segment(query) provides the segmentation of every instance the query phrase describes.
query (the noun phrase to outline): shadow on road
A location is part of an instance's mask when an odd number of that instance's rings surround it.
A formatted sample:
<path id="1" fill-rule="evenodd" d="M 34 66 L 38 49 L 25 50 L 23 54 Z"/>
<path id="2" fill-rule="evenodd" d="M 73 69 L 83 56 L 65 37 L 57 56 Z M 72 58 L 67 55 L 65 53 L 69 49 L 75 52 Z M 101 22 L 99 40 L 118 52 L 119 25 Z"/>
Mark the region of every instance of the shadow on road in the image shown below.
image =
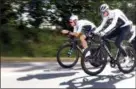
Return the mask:
<path id="1" fill-rule="evenodd" d="M 79 72 L 71 72 L 69 73 L 48 73 L 44 74 L 46 73 L 41 74 L 29 75 L 22 77 L 16 79 L 19 81 L 25 81 L 33 79 L 37 79 L 41 80 L 46 79 L 51 79 L 55 78 L 64 77 L 71 76 Z"/>
<path id="2" fill-rule="evenodd" d="M 127 79 L 131 78 L 135 76 L 134 74 L 127 74 L 127 76 L 123 75 L 125 74 L 120 74 L 118 75 L 99 75 L 92 79 L 91 77 L 95 77 L 93 76 L 88 76 L 76 78 L 68 81 L 69 82 L 63 82 L 59 84 L 62 85 L 66 85 L 70 86 L 66 88 L 68 89 L 73 88 L 75 89 L 76 87 L 76 89 L 79 88 L 116 88 L 114 84 L 116 84 L 116 83 L 124 80 Z"/>

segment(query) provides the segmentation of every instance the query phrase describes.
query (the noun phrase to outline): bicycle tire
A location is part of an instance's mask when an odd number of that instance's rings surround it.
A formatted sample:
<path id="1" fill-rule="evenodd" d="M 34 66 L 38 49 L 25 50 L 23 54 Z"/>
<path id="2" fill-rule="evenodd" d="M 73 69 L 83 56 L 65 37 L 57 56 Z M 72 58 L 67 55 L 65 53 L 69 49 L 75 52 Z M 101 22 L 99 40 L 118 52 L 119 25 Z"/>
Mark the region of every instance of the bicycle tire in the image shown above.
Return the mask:
<path id="1" fill-rule="evenodd" d="M 134 60 L 134 62 L 132 66 L 129 70 L 124 70 L 122 66 L 121 65 L 119 58 L 118 56 L 117 63 L 118 67 L 120 71 L 127 74 L 128 73 L 132 72 L 134 69 L 136 65 L 136 54 L 135 50 L 131 47 L 129 47 L 131 46 L 127 47 L 127 51 L 126 51 L 128 55 L 131 55 L 132 56 L 133 54 Z M 119 53 L 119 57 L 121 54 L 122 53 Z M 131 54 L 130 54 L 130 53 L 131 53 Z"/>
<path id="2" fill-rule="evenodd" d="M 70 45 L 72 44 L 67 44 L 62 46 L 61 46 L 58 51 L 57 54 L 57 61 L 60 66 L 64 68 L 71 68 L 76 65 L 80 56 L 79 55 L 78 49 L 77 48 L 73 50 L 76 51 L 76 57 L 74 61 L 70 64 L 64 64 L 61 59 L 60 57 L 62 56 L 60 55 L 63 50 L 64 49 L 72 46 Z"/>
<path id="3" fill-rule="evenodd" d="M 104 59 L 102 63 L 101 64 L 102 67 L 101 67 L 98 71 L 94 72 L 91 71 L 87 69 L 89 68 L 86 68 L 85 61 L 85 56 L 89 49 L 90 51 L 90 48 L 89 48 L 87 48 L 83 53 L 83 55 L 81 59 L 81 66 L 85 73 L 89 75 L 93 76 L 97 75 L 103 71 L 107 63 L 107 59 L 105 55 L 105 53 L 104 55 L 101 49 L 100 48 L 97 52 L 99 51 L 101 55 Z M 91 56 L 91 55 L 90 54 L 90 56 Z M 91 63 L 90 64 L 91 66 Z"/>

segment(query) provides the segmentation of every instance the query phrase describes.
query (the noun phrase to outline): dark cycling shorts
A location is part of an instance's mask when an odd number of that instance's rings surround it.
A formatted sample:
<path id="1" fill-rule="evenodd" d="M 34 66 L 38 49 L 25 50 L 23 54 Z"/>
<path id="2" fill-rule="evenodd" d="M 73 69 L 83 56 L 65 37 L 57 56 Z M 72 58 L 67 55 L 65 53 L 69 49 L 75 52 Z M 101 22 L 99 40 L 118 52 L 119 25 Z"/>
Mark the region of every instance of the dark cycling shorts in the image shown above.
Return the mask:
<path id="1" fill-rule="evenodd" d="M 114 38 L 116 37 L 115 42 L 115 46 L 116 44 L 117 48 L 119 48 L 121 52 L 122 52 L 124 56 L 128 56 L 127 55 L 125 51 L 122 46 L 123 40 L 126 40 L 127 38 L 127 36 L 130 32 L 130 26 L 124 26 L 126 27 L 121 27 L 114 30 L 114 31 L 107 35 L 105 37 L 109 39 Z"/>
<path id="2" fill-rule="evenodd" d="M 115 37 L 120 37 L 121 39 L 120 38 L 121 41 L 127 39 L 127 35 L 128 36 L 130 32 L 129 29 L 130 31 L 130 26 L 125 26 L 127 27 L 116 28 L 113 32 L 109 33 L 105 36 L 106 38 L 111 39 Z"/>
<path id="3" fill-rule="evenodd" d="M 85 25 L 87 26 L 83 26 L 82 33 L 87 36 L 91 34 L 90 33 L 94 30 L 96 29 L 91 27 L 93 26 L 89 25 Z"/>

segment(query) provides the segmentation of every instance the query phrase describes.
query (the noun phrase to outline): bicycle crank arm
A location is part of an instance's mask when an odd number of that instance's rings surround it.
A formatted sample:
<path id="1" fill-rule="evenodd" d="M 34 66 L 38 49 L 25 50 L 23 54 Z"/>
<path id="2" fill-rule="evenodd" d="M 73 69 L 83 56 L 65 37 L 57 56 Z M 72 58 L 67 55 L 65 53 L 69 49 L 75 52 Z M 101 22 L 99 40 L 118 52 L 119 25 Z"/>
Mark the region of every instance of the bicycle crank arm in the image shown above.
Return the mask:
<path id="1" fill-rule="evenodd" d="M 116 60 L 115 61 L 114 59 L 110 61 L 110 66 L 113 68 L 115 68 L 117 63 Z"/>

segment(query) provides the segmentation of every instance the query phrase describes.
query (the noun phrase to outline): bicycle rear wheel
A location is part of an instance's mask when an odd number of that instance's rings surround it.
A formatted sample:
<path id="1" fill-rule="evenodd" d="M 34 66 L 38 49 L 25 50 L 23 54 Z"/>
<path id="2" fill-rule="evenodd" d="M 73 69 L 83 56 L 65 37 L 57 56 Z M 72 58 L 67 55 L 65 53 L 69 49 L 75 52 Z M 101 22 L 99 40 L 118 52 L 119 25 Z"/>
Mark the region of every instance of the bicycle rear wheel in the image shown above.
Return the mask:
<path id="1" fill-rule="evenodd" d="M 132 47 L 128 46 L 125 48 L 125 49 L 129 58 L 130 59 L 124 59 L 124 57 L 122 53 L 120 51 L 119 56 L 117 60 L 117 64 L 120 71 L 124 73 L 129 73 L 133 71 L 136 65 L 136 55 L 135 51 Z"/>
<path id="2" fill-rule="evenodd" d="M 82 68 L 86 74 L 87 73 L 89 75 L 94 76 L 100 73 L 104 70 L 105 67 L 107 62 L 107 58 L 104 53 L 101 49 L 99 49 L 95 51 L 91 50 L 94 48 L 87 48 L 84 52 L 81 60 L 81 64 Z M 90 50 L 90 55 L 85 55 L 89 52 Z M 95 65 L 94 67 L 94 63 L 98 66 L 96 67 Z"/>
<path id="3" fill-rule="evenodd" d="M 71 44 L 65 44 L 67 45 L 62 45 L 64 46 L 60 47 L 57 53 L 57 61 L 61 67 L 66 68 L 70 68 L 76 65 L 76 63 L 77 63 L 80 56 L 79 57 L 79 52 L 77 48 L 74 48 L 74 50 Z"/>

